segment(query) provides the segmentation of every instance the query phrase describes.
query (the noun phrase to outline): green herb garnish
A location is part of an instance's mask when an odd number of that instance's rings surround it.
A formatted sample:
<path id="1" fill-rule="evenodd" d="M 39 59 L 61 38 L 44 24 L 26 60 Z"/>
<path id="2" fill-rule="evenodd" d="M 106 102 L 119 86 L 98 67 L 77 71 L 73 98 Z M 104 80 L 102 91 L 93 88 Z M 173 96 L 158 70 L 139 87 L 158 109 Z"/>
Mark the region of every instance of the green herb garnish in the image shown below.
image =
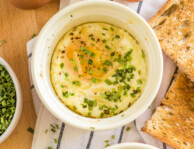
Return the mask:
<path id="1" fill-rule="evenodd" d="M 115 139 L 115 135 L 112 135 L 112 139 Z"/>
<path id="2" fill-rule="evenodd" d="M 32 40 L 36 35 L 34 32 L 31 37 Z"/>
<path id="3" fill-rule="evenodd" d="M 11 122 L 15 112 L 16 106 L 16 93 L 14 84 L 7 70 L 1 65 L 0 66 L 0 135 L 4 133 L 4 132 L 7 128 Z"/>
<path id="4" fill-rule="evenodd" d="M 128 127 L 127 126 L 126 131 L 129 131 L 130 129 L 130 127 Z"/>
<path id="5" fill-rule="evenodd" d="M 94 58 L 95 56 L 95 52 L 94 54 L 93 52 L 89 55 Z"/>
<path id="6" fill-rule="evenodd" d="M 54 139 L 54 143 L 57 144 L 58 142 L 58 141 L 55 137 Z"/>
<path id="7" fill-rule="evenodd" d="M 34 134 L 34 129 L 30 127 L 26 130 L 28 131 L 33 134 Z"/>
<path id="8" fill-rule="evenodd" d="M 115 35 L 115 38 L 118 39 L 121 37 L 119 35 Z"/>
<path id="9" fill-rule="evenodd" d="M 89 59 L 88 62 L 89 65 L 92 65 L 93 61 L 94 60 Z"/>
<path id="10" fill-rule="evenodd" d="M 73 80 L 72 85 L 79 86 L 82 84 L 78 81 L 74 81 Z"/>
<path id="11" fill-rule="evenodd" d="M 61 63 L 60 66 L 62 70 L 64 67 L 64 63 Z"/>
<path id="12" fill-rule="evenodd" d="M 74 71 L 78 71 L 78 67 L 76 66 L 73 67 Z"/>
<path id="13" fill-rule="evenodd" d="M 69 96 L 68 91 L 66 91 L 62 93 L 63 95 L 63 97 L 68 98 Z"/>
<path id="14" fill-rule="evenodd" d="M 106 47 L 109 51 L 110 49 L 111 48 L 107 45 L 105 45 L 105 49 Z"/>
<path id="15" fill-rule="evenodd" d="M 108 66 L 113 66 L 113 63 L 111 61 L 107 60 L 105 60 L 104 64 Z"/>
<path id="16" fill-rule="evenodd" d="M 103 71 L 106 72 L 107 72 L 107 68 L 105 67 L 103 67 Z"/>
<path id="17" fill-rule="evenodd" d="M 112 82 L 108 79 L 107 78 L 104 82 L 108 85 L 112 85 Z"/>
<path id="18" fill-rule="evenodd" d="M 91 78 L 92 83 L 96 83 L 97 79 L 95 78 Z"/>
<path id="19" fill-rule="evenodd" d="M 137 84 L 142 84 L 142 80 L 140 79 L 138 79 L 137 82 Z"/>
<path id="20" fill-rule="evenodd" d="M 104 39 L 101 41 L 104 43 L 107 41 Z"/>
<path id="21" fill-rule="evenodd" d="M 90 129 L 95 130 L 95 128 L 94 127 L 90 127 Z"/>

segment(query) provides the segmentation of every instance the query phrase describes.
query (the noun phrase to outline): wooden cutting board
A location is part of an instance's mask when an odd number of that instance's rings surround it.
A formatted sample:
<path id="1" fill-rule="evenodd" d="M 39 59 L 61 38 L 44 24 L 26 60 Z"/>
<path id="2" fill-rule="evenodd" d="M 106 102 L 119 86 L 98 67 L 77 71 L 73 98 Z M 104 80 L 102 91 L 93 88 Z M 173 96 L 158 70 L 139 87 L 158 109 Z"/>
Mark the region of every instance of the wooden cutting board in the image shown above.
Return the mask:
<path id="1" fill-rule="evenodd" d="M 36 117 L 33 105 L 30 88 L 28 69 L 28 63 L 27 58 L 26 45 L 27 41 L 31 39 L 32 34 L 38 34 L 41 29 L 50 17 L 58 11 L 59 0 L 52 0 L 52 2 L 38 9 L 34 10 L 21 10 L 14 7 L 6 0 L 0 0 L 0 41 L 6 40 L 6 43 L 2 42 L 3 45 L 0 48 L 0 56 L 8 62 L 14 70 L 20 82 L 22 88 L 23 96 L 23 109 L 21 117 L 19 122 L 17 126 L 11 135 L 7 139 L 7 140 L 0 144 L 0 149 L 30 149 L 31 147 L 33 135 L 27 131 L 28 127 L 35 128 Z"/>

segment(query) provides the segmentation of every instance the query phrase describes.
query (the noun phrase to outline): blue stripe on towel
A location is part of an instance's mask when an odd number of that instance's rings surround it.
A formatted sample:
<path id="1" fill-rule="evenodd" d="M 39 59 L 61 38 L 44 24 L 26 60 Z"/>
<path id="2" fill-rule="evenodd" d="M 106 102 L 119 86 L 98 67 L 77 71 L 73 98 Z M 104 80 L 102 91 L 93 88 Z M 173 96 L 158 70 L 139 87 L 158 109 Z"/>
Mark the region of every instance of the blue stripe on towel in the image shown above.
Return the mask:
<path id="1" fill-rule="evenodd" d="M 65 126 L 65 123 L 62 123 L 59 136 L 58 139 L 58 141 L 56 149 L 59 149 L 60 147 L 63 134 Z"/>
<path id="2" fill-rule="evenodd" d="M 121 129 L 120 136 L 118 142 L 119 143 L 121 143 L 124 131 L 125 126 L 124 125 Z"/>
<path id="3" fill-rule="evenodd" d="M 28 56 L 29 59 L 32 55 L 32 54 L 31 52 Z"/>
<path id="4" fill-rule="evenodd" d="M 163 143 L 163 149 L 167 149 L 166 145 L 167 144 Z"/>
<path id="5" fill-rule="evenodd" d="M 34 87 L 34 85 L 31 85 L 31 89 L 35 88 Z"/>
<path id="6" fill-rule="evenodd" d="M 87 144 L 86 149 L 89 149 L 93 138 L 94 132 L 95 131 L 91 131 L 90 134 L 89 139 Z"/>
<path id="7" fill-rule="evenodd" d="M 143 2 L 143 1 L 144 0 L 140 1 L 138 5 L 137 11 L 138 15 L 140 13 Z"/>

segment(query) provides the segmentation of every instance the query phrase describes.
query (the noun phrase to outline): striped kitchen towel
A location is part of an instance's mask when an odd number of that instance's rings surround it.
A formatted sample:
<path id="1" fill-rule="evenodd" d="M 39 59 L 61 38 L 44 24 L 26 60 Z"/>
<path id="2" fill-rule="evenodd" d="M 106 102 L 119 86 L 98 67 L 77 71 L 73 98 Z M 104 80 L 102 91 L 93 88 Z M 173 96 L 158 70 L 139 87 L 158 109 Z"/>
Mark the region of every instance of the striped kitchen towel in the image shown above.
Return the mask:
<path id="1" fill-rule="evenodd" d="M 112 145 L 114 144 L 126 142 L 137 142 L 150 144 L 161 149 L 171 149 L 168 146 L 140 131 L 145 123 L 145 121 L 149 119 L 153 112 L 156 106 L 160 104 L 161 101 L 168 89 L 173 79 L 173 75 L 176 71 L 176 65 L 171 61 L 170 61 L 166 55 L 163 56 L 164 60 L 164 71 L 162 83 L 159 91 L 153 103 L 148 110 L 137 119 L 130 123 L 122 127 L 106 131 L 94 132 L 75 128 L 62 122 L 56 118 L 41 104 L 40 100 L 37 95 L 31 78 L 31 72 L 30 68 L 32 53 L 33 46 L 36 38 L 28 42 L 27 47 L 28 59 L 30 76 L 31 88 L 32 95 L 37 116 L 37 120 L 35 130 L 32 146 L 32 149 L 46 149 L 49 147 L 59 149 L 103 149 L 108 144 Z M 156 0 L 158 1 L 150 0 L 144 0 L 140 2 L 132 3 L 122 0 L 113 0 L 129 7 L 138 13 L 147 20 L 151 19 L 154 14 L 163 6 L 166 0 Z M 60 0 L 60 9 L 61 9 L 73 3 L 80 1 L 81 0 Z M 104 140 L 110 140 L 108 142 Z M 55 133 L 51 132 L 54 131 Z"/>

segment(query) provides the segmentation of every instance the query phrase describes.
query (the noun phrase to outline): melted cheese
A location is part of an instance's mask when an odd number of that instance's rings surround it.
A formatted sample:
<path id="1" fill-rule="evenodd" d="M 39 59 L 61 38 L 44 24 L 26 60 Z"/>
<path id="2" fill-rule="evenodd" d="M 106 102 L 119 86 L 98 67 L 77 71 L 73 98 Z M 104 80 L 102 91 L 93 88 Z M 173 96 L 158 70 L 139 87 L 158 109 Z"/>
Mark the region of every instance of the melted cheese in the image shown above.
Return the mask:
<path id="1" fill-rule="evenodd" d="M 76 27 L 68 31 L 59 41 L 53 53 L 50 72 L 51 81 L 55 91 L 61 101 L 68 107 L 74 111 L 82 115 L 96 118 L 109 117 L 118 114 L 127 109 L 138 99 L 142 92 L 146 83 L 147 73 L 147 66 L 143 51 L 136 40 L 126 31 L 118 27 L 104 23 L 88 23 Z"/>

